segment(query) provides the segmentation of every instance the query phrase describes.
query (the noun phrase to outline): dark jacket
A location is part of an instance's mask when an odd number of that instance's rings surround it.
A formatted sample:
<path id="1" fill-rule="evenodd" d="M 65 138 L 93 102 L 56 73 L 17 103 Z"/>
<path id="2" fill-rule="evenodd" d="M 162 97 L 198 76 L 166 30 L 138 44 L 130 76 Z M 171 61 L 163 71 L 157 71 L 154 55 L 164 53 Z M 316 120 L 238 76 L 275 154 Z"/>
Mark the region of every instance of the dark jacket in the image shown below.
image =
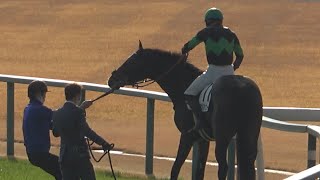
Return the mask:
<path id="1" fill-rule="evenodd" d="M 26 148 L 27 153 L 44 152 L 49 152 L 50 148 L 50 129 L 52 129 L 52 110 L 43 105 L 40 101 L 36 100 L 30 100 L 29 104 L 25 107 L 23 117 L 23 127 L 22 125 L 24 140 L 24 144 Z"/>
<path id="2" fill-rule="evenodd" d="M 77 106 L 71 102 L 66 102 L 63 107 L 59 109 L 53 113 L 53 134 L 57 137 L 61 136 L 60 146 L 61 144 L 60 151 L 60 162 L 66 156 L 72 156 L 76 158 L 81 157 L 89 157 L 88 146 L 86 142 L 85 137 L 87 137 L 99 145 L 103 145 L 107 143 L 107 142 L 93 131 L 89 126 L 86 121 L 86 116 L 85 111 Z"/>

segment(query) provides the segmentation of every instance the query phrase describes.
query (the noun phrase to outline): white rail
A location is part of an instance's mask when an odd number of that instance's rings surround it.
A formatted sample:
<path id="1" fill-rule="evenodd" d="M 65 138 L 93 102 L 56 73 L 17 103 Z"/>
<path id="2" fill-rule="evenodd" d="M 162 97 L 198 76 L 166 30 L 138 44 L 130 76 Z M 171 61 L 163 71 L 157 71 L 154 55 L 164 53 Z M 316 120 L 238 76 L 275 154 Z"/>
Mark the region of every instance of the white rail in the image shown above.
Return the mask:
<path id="1" fill-rule="evenodd" d="M 313 167 L 301 172 L 287 178 L 284 180 L 312 180 L 316 179 L 320 177 L 320 164 L 318 165 L 317 165 Z"/>

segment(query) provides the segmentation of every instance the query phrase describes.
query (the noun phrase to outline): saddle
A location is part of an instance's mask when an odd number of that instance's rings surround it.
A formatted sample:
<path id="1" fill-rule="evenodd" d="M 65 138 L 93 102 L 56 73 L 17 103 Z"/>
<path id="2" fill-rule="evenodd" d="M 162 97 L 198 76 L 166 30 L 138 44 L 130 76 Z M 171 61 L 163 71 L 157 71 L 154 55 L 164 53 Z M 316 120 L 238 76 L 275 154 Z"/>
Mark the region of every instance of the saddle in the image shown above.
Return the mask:
<path id="1" fill-rule="evenodd" d="M 212 124 L 213 123 L 212 116 L 212 108 L 213 110 L 212 104 L 210 108 L 210 105 L 212 92 L 212 88 L 213 84 L 211 84 L 209 85 L 203 89 L 199 96 L 199 103 L 201 107 L 202 111 L 203 114 L 204 112 L 205 120 L 203 128 L 199 129 L 198 131 L 200 136 L 204 139 L 208 141 L 213 141 L 215 140 L 213 127 Z"/>
<path id="2" fill-rule="evenodd" d="M 201 92 L 199 96 L 199 103 L 201 107 L 202 111 L 203 112 L 207 112 L 209 109 L 211 97 L 212 92 L 212 88 L 213 84 L 209 84 L 211 85 L 206 86 Z"/>

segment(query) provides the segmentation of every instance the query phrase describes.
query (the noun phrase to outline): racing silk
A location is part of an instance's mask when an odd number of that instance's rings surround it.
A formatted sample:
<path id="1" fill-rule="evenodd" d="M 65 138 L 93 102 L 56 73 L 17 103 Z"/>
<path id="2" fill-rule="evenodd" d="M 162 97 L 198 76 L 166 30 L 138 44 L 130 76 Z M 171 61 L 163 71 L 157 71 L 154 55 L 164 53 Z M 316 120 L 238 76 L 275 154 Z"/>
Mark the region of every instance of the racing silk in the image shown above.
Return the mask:
<path id="1" fill-rule="evenodd" d="M 197 46 L 199 43 L 204 42 L 206 51 L 207 60 L 209 64 L 221 66 L 222 65 L 229 65 L 233 64 L 235 69 L 239 68 L 244 56 L 239 40 L 234 32 L 233 32 L 227 27 L 220 25 L 210 26 L 203 29 L 197 33 L 197 35 L 184 45 L 183 50 L 186 52 L 188 52 Z M 233 52 L 235 53 L 236 59 L 234 63 L 233 62 Z"/>

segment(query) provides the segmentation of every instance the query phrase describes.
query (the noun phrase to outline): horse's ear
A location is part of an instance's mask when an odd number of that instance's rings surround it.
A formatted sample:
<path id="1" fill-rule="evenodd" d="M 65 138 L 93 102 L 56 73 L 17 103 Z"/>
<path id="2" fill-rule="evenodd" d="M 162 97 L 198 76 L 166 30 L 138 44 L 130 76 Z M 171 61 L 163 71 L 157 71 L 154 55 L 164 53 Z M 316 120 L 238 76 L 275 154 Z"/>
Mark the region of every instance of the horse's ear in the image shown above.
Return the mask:
<path id="1" fill-rule="evenodd" d="M 139 39 L 139 50 L 143 50 L 143 47 L 141 41 Z"/>

